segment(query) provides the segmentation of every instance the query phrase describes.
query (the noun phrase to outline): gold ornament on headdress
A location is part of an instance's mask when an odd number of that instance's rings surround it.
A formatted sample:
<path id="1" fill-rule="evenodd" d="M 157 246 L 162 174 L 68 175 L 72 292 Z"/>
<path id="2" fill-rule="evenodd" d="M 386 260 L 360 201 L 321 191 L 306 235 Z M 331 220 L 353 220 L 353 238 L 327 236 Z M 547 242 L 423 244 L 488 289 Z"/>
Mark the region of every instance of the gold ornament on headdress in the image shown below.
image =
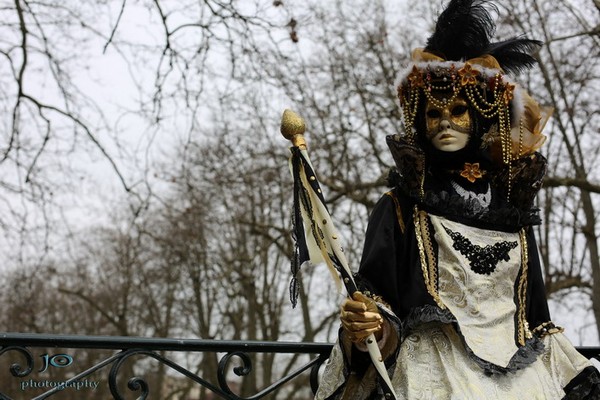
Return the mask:
<path id="1" fill-rule="evenodd" d="M 472 68 L 471 64 L 467 62 L 462 68 L 458 70 L 458 72 L 460 79 L 461 86 L 472 85 L 477 84 L 477 78 L 480 74 L 480 72 Z"/>
<path id="2" fill-rule="evenodd" d="M 485 145 L 489 147 L 492 158 L 508 167 L 509 181 L 512 176 L 512 160 L 532 154 L 542 145 L 546 137 L 540 133 L 547 118 L 542 109 L 522 90 L 518 91 L 525 100 L 522 109 L 512 111 L 517 90 L 516 85 L 507 80 L 497 60 L 491 54 L 470 59 L 464 62 L 447 61 L 436 55 L 421 49 L 415 49 L 412 54 L 413 66 L 397 88 L 406 128 L 407 139 L 414 143 L 416 131 L 415 125 L 421 94 L 432 104 L 441 107 L 443 101 L 433 96 L 435 92 L 446 92 L 450 95 L 445 102 L 451 102 L 462 92 L 473 109 L 483 118 L 496 121 L 492 125 L 497 132 L 486 136 Z M 507 195 L 510 199 L 511 184 L 509 183 Z"/>

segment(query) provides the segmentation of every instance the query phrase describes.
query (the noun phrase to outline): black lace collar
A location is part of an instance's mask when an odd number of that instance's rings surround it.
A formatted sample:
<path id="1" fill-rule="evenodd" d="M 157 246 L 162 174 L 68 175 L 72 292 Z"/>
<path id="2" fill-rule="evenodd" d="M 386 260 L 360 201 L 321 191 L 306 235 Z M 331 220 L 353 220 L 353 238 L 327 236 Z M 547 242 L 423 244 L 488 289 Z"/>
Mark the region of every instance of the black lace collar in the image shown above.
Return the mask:
<path id="1" fill-rule="evenodd" d="M 491 171 L 481 180 L 489 185 L 492 191 L 492 202 L 487 207 L 475 198 L 465 198 L 452 188 L 452 173 L 443 173 L 428 166 L 425 160 L 425 154 L 421 148 L 407 142 L 402 138 L 389 136 L 388 143 L 396 164 L 396 170 L 390 174 L 390 185 L 398 187 L 401 192 L 427 211 L 455 220 L 473 225 L 508 231 L 515 231 L 525 226 L 541 224 L 538 209 L 534 207 L 534 201 L 545 173 L 546 159 L 538 154 L 517 160 L 512 165 L 512 178 L 511 201 L 506 201 L 506 193 L 508 193 L 508 168 L 500 168 Z"/>

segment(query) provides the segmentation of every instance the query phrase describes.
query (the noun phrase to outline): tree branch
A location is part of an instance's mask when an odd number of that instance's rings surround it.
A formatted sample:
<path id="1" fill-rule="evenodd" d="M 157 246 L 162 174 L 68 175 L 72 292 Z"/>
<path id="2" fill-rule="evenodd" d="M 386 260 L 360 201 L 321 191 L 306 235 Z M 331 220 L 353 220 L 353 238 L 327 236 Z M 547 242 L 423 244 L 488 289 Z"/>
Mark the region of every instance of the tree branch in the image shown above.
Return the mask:
<path id="1" fill-rule="evenodd" d="M 103 53 L 104 55 L 107 49 L 107 48 L 111 43 L 117 30 L 124 12 L 127 0 L 123 0 L 120 11 L 114 26 L 108 39 L 103 48 Z"/>
<path id="2" fill-rule="evenodd" d="M 591 289 L 592 286 L 590 282 L 583 280 L 581 276 L 566 276 L 550 275 L 548 281 L 546 288 L 548 295 L 567 289 L 572 288 L 584 288 Z"/>
<path id="3" fill-rule="evenodd" d="M 54 111 L 73 121 L 78 126 L 83 129 L 88 137 L 96 146 L 110 163 L 121 182 L 124 188 L 128 193 L 132 191 L 115 162 L 91 131 L 86 124 L 82 122 L 79 118 L 70 113 L 60 109 L 54 106 L 42 103 L 31 96 L 23 93 L 21 97 L 30 101 L 40 109 L 46 109 Z"/>
<path id="4" fill-rule="evenodd" d="M 600 25 L 599 25 L 594 28 L 588 31 L 585 31 L 565 36 L 564 36 L 553 38 L 546 42 L 547 43 L 552 43 L 556 42 L 570 39 L 582 36 L 595 36 L 600 35 Z"/>
<path id="5" fill-rule="evenodd" d="M 600 185 L 589 182 L 587 179 L 570 178 L 550 177 L 545 177 L 543 181 L 543 185 L 545 188 L 558 187 L 575 187 L 588 192 L 596 193 L 600 193 Z"/>

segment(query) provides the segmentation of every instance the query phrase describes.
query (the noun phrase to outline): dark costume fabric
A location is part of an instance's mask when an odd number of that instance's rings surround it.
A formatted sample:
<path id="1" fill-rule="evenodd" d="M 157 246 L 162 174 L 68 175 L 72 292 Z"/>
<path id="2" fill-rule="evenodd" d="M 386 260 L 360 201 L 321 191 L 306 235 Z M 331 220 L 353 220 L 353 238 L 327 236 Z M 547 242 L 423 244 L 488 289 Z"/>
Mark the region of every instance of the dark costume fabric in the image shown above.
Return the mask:
<path id="1" fill-rule="evenodd" d="M 497 185 L 490 184 L 502 171 L 493 172 L 472 184 L 454 172 L 430 169 L 427 176 L 423 201 L 411 194 L 409 172 L 399 179 L 397 186 L 382 197 L 371 214 L 360 269 L 356 277 L 363 291 L 376 298 L 389 322 L 381 346 L 396 394 L 402 399 L 600 399 L 600 376 L 588 360 L 579 354 L 562 333 L 550 320 L 539 258 L 531 225 L 538 222 L 535 211 L 530 208 L 531 202 L 520 202 L 527 207 L 519 209 L 504 201 Z M 341 338 L 329 360 L 316 399 L 364 399 L 379 398 L 378 378 L 361 346 L 352 345 Z M 514 177 L 530 183 L 516 188 L 513 194 L 524 199 L 537 191 L 535 182 L 543 173 L 545 160 L 537 153 L 519 162 L 528 164 Z"/>
<path id="2" fill-rule="evenodd" d="M 538 253 L 532 227 L 541 222 L 533 204 L 546 170 L 546 161 L 537 151 L 546 139 L 541 131 L 551 112 L 540 105 L 508 75 L 527 70 L 537 62 L 534 54 L 543 43 L 520 36 L 493 43 L 495 5 L 487 0 L 449 0 L 424 48 L 414 50 L 408 67 L 401 75 L 398 93 L 406 134 L 386 138 L 396 165 L 391 191 L 382 196 L 370 218 L 361 264 L 356 280 L 361 291 L 375 300 L 385 320 L 378 343 L 396 393 L 401 399 L 600 399 L 600 377 L 597 370 L 571 344 L 550 319 Z M 382 397 L 379 380 L 361 343 L 352 343 L 342 328 L 323 376 L 316 399 L 372 399 Z"/>

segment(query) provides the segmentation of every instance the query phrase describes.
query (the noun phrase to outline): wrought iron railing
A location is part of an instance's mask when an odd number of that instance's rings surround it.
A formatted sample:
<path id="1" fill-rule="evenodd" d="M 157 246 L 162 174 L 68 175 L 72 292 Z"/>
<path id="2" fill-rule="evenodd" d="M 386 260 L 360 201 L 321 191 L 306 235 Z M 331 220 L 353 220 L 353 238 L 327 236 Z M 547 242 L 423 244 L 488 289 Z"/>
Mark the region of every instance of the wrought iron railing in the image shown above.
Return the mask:
<path id="1" fill-rule="evenodd" d="M 171 339 L 127 337 L 81 336 L 10 333 L 0 333 L 0 361 L 11 355 L 9 371 L 0 371 L 0 400 L 15 400 L 28 399 L 39 400 L 49 398 L 58 394 L 69 388 L 80 389 L 83 384 L 89 385 L 87 378 L 99 371 L 107 371 L 107 382 L 113 399 L 122 399 L 131 398 L 131 392 L 135 392 L 137 399 L 157 398 L 151 395 L 153 385 L 142 377 L 130 377 L 127 386 L 129 393 L 122 393 L 122 387 L 118 383 L 119 374 L 124 363 L 133 356 L 141 356 L 155 360 L 189 380 L 211 392 L 217 398 L 237 400 L 263 399 L 299 376 L 309 374 L 311 388 L 314 394 L 318 385 L 318 373 L 320 367 L 329 355 L 332 345 L 327 343 L 266 342 L 262 341 L 228 341 L 189 339 Z M 274 382 L 250 396 L 240 397 L 230 386 L 227 376 L 232 372 L 237 376 L 245 377 L 254 371 L 250 355 L 255 353 L 283 353 L 293 355 L 309 355 L 309 361 L 303 363 L 283 376 L 276 378 Z M 73 357 L 68 353 L 44 354 L 40 357 L 35 357 L 30 349 L 49 349 L 64 349 L 113 350 L 112 353 L 99 362 L 60 381 L 27 379 L 34 373 L 54 367 L 65 368 L 73 362 Z M 216 376 L 217 382 L 211 382 L 188 369 L 172 359 L 164 356 L 165 352 L 174 353 L 214 353 L 220 355 Z M 21 384 L 19 394 L 4 393 L 10 379 L 17 379 Z M 28 397 L 26 389 L 31 389 L 34 384 L 36 389 L 42 387 L 47 390 Z"/>
<path id="2" fill-rule="evenodd" d="M 0 361 L 10 357 L 10 364 L 7 371 L 0 371 L 0 400 L 43 399 L 53 397 L 68 388 L 75 388 L 79 390 L 81 385 L 89 383 L 87 378 L 99 372 L 107 374 L 107 381 L 110 393 L 114 399 L 122 399 L 131 398 L 132 393 L 139 399 L 155 398 L 152 394 L 152 385 L 145 378 L 133 376 L 127 382 L 128 393 L 123 393 L 122 386 L 118 384 L 119 374 L 125 362 L 132 357 L 139 356 L 155 360 L 186 379 L 212 393 L 217 398 L 237 400 L 264 399 L 301 375 L 309 375 L 309 381 L 313 394 L 318 386 L 319 369 L 331 352 L 332 344 L 328 343 L 267 342 L 261 341 L 229 341 L 127 337 L 81 336 L 11 333 L 0 333 Z M 240 396 L 231 389 L 227 376 L 232 373 L 240 377 L 248 376 L 253 370 L 250 354 L 263 353 L 298 355 L 308 355 L 308 361 L 301 363 L 292 370 L 279 377 L 262 389 L 251 395 Z M 64 368 L 73 364 L 73 357 L 68 353 L 47 353 L 35 358 L 31 349 L 71 349 L 104 350 L 111 351 L 106 357 L 81 371 L 73 372 L 62 381 L 45 381 L 47 389 L 29 396 L 26 390 L 36 381 L 28 377 L 35 373 L 44 372 L 49 368 Z M 165 351 L 170 354 L 213 353 L 219 357 L 216 380 L 212 382 L 165 356 Z M 600 347 L 579 347 L 578 350 L 587 358 L 600 360 Z M 12 378 L 20 381 L 20 393 L 4 393 Z M 232 366 L 232 359 L 237 359 L 238 365 Z M 42 386 L 38 380 L 37 390 Z"/>

